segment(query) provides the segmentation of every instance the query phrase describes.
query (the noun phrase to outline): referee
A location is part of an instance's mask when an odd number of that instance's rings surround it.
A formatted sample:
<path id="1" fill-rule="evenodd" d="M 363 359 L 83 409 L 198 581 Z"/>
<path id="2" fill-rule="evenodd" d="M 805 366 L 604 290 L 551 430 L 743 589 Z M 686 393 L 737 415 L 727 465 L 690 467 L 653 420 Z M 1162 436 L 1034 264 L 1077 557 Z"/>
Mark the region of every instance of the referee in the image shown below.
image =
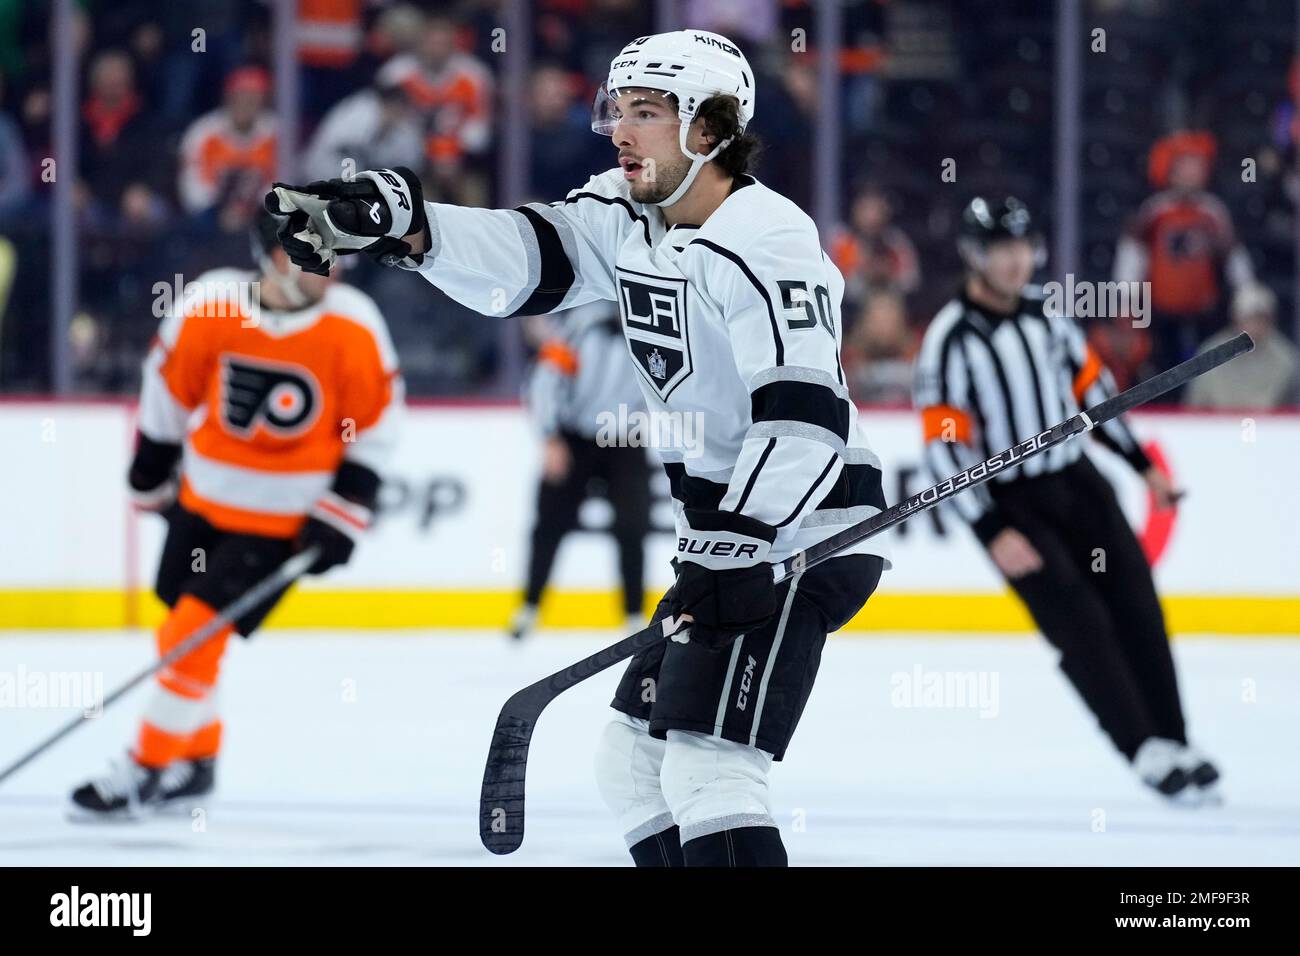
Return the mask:
<path id="1" fill-rule="evenodd" d="M 1150 568 L 1110 486 L 1085 455 L 1080 441 L 1062 443 L 952 500 L 952 507 L 963 517 L 1059 654 L 1061 669 L 1143 782 L 1178 802 L 1201 802 L 1210 797 L 1220 775 L 1212 764 L 1188 745 L 1172 656 Z M 1114 383 L 1072 318 L 1047 313 L 1041 291 L 1026 284 L 1044 260 L 1044 246 L 1026 207 L 1013 197 L 998 202 L 976 197 L 963 212 L 959 249 L 968 271 L 961 293 L 938 313 L 925 334 L 916 369 L 915 404 L 921 411 L 928 466 L 941 478 L 971 466 L 1114 394 Z M 1181 493 L 1151 464 L 1124 421 L 1116 417 L 1092 433 L 1142 475 L 1159 508 L 1173 508 Z"/>
<path id="2" fill-rule="evenodd" d="M 617 313 L 610 313 L 605 302 L 572 309 L 561 316 L 562 330 L 542 343 L 527 389 L 527 404 L 543 436 L 542 473 L 537 495 L 537 515 L 531 538 L 524 602 L 515 614 L 510 627 L 511 636 L 520 640 L 534 627 L 542 595 L 564 536 L 579 528 L 579 507 L 593 494 L 607 498 L 615 514 L 609 530 L 617 544 L 625 615 L 630 630 L 644 626 L 644 540 L 650 528 L 649 465 L 645 448 L 626 427 L 629 417 L 644 413 L 644 401 L 631 366 Z"/>

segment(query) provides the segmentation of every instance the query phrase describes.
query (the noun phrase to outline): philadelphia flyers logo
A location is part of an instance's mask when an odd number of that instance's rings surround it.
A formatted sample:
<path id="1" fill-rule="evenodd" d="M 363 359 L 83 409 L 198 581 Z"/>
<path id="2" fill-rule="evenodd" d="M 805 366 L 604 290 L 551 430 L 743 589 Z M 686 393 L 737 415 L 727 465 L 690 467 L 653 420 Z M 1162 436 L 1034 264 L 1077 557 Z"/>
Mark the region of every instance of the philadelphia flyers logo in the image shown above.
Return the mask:
<path id="1" fill-rule="evenodd" d="M 306 432 L 318 418 L 321 404 L 319 385 L 310 372 L 300 366 L 251 360 L 245 357 L 226 355 L 222 357 L 221 378 L 221 420 L 226 429 L 242 436 L 251 435 L 260 425 L 279 437 L 292 437 Z"/>

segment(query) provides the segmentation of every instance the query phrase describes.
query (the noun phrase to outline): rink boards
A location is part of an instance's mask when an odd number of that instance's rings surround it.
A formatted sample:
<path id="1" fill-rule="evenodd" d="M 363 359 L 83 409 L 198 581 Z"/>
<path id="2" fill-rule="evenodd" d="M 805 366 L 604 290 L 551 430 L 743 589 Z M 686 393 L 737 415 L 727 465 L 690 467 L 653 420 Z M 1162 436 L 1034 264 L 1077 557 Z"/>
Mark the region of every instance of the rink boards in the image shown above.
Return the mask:
<path id="1" fill-rule="evenodd" d="M 349 567 L 299 586 L 269 622 L 278 627 L 497 629 L 505 623 L 519 596 L 537 477 L 539 441 L 524 412 L 514 405 L 428 404 L 410 408 L 402 445 L 387 476 L 381 518 Z M 1173 631 L 1180 633 L 1289 634 L 1300 632 L 1300 501 L 1294 479 L 1300 468 L 1300 415 L 1149 413 L 1133 416 L 1138 436 L 1190 494 L 1175 516 L 1150 512 L 1143 486 L 1124 464 L 1090 442 L 1090 453 L 1116 486 L 1123 506 L 1152 558 Z M 0 402 L 0 446 L 9 452 L 0 480 L 8 503 L 0 562 L 0 628 L 122 627 L 156 623 L 162 610 L 149 591 L 163 532 L 159 518 L 132 514 L 123 488 L 132 445 L 134 406 L 124 403 Z M 914 519 L 889 539 L 894 566 L 850 631 L 1029 632 L 1031 624 L 996 576 L 974 538 L 948 514 L 932 512 Z M 542 623 L 561 628 L 605 627 L 617 622 L 614 544 L 601 530 L 609 522 L 609 504 L 594 499 L 583 510 L 584 531 L 570 537 L 560 555 Z M 865 408 L 860 418 L 884 464 L 885 495 L 892 502 L 931 483 L 920 469 L 919 425 L 911 411 Z M 654 525 L 647 547 L 650 600 L 669 583 L 672 541 L 666 482 L 647 456 L 655 488 Z"/>

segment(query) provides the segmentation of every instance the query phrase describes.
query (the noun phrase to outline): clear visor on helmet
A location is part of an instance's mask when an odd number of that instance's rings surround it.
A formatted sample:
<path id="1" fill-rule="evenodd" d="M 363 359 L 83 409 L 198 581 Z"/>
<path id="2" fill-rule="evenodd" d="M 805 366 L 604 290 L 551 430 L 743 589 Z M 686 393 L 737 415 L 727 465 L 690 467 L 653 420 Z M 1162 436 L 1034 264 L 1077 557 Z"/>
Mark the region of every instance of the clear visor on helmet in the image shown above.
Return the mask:
<path id="1" fill-rule="evenodd" d="M 627 110 L 627 121 L 638 125 L 675 124 L 679 122 L 674 98 L 665 92 L 646 88 L 632 87 L 624 89 L 608 89 L 605 83 L 596 92 L 592 108 L 591 127 L 593 131 L 602 135 L 612 136 L 619 123 L 624 120 L 624 109 Z"/>

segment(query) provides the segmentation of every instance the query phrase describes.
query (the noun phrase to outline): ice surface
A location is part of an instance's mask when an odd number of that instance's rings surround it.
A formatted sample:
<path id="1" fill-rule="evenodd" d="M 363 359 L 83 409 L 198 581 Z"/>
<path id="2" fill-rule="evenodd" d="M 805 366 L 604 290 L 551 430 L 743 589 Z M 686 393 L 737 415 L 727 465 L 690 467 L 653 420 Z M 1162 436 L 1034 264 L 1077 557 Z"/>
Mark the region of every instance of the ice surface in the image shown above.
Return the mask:
<path id="1" fill-rule="evenodd" d="M 1164 805 L 1137 784 L 1054 666 L 1054 656 L 1040 639 L 932 635 L 832 638 L 815 692 L 786 760 L 774 770 L 773 805 L 793 864 L 1297 865 L 1300 861 L 1300 640 L 1201 637 L 1180 640 L 1175 649 L 1193 740 L 1221 763 L 1227 800 L 1222 808 L 1193 810 Z M 592 753 L 619 670 L 599 675 L 558 699 L 540 721 L 530 760 L 528 825 L 523 849 L 508 858 L 492 857 L 477 842 L 477 793 L 496 711 L 512 691 L 621 637 L 621 633 L 544 634 L 520 646 L 482 633 L 381 632 L 361 634 L 278 632 L 231 644 L 221 681 L 226 740 L 217 793 L 199 821 L 183 815 L 135 824 L 78 824 L 64 820 L 66 794 L 129 744 L 146 690 L 138 690 L 0 787 L 0 864 L 124 865 L 249 864 L 330 865 L 626 865 L 629 858 L 592 782 Z M 33 632 L 0 636 L 0 674 L 99 671 L 108 690 L 148 662 L 152 639 L 143 632 Z M 6 764 L 76 710 L 0 706 L 0 764 Z M 968 673 L 983 675 L 985 698 L 960 706 L 905 706 L 904 690 L 917 690 Z"/>

